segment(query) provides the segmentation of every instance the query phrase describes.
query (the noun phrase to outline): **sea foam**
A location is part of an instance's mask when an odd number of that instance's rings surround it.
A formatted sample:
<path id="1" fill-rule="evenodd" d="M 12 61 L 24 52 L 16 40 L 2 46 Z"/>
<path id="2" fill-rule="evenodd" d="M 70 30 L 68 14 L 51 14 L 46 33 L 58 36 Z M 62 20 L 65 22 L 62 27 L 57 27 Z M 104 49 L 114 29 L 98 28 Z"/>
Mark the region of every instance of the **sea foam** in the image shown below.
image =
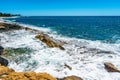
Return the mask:
<path id="1" fill-rule="evenodd" d="M 10 47 L 13 48 L 22 48 L 26 47 L 32 49 L 30 50 L 34 50 L 28 55 L 27 53 L 22 59 L 24 60 L 19 59 L 19 56 L 18 59 L 20 60 L 19 63 L 14 61 L 14 60 L 9 63 L 9 66 L 17 71 L 29 71 L 42 72 L 46 72 L 56 77 L 60 78 L 65 77 L 70 75 L 74 75 L 82 77 L 85 80 L 120 80 L 120 73 L 109 73 L 105 70 L 104 66 L 104 62 L 110 62 L 114 64 L 119 70 L 120 68 L 120 63 L 119 65 L 120 59 L 120 55 L 119 57 L 120 49 L 120 44 L 118 43 L 113 43 L 115 44 L 109 43 L 104 43 L 100 41 L 94 41 L 81 39 L 65 37 L 66 36 L 58 35 L 55 31 L 55 33 L 50 30 L 51 29 L 40 28 L 32 26 L 21 24 L 22 26 L 27 27 L 34 28 L 44 32 L 50 32 L 47 34 L 57 40 L 65 41 L 66 43 L 64 46 L 66 50 L 64 51 L 60 50 L 56 48 L 50 48 L 46 45 L 40 41 L 35 38 L 36 33 L 31 33 L 30 31 L 22 30 L 20 30 L 9 32 L 0 33 L 2 46 L 6 48 Z M 65 64 L 69 65 L 72 69 L 72 70 L 65 66 Z M 110 52 L 105 52 L 108 51 Z"/>

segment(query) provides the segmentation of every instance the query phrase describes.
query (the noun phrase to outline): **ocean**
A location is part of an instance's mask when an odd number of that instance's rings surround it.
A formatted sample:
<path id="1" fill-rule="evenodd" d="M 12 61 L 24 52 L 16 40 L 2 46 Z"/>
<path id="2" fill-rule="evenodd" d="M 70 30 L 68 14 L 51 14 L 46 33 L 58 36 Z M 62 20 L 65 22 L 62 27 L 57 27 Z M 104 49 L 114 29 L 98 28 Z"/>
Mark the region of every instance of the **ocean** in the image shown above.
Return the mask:
<path id="1" fill-rule="evenodd" d="M 23 30 L 14 31 L 10 33 L 10 32 L 1 33 L 0 36 L 5 36 L 1 39 L 2 45 L 3 47 L 8 48 L 12 48 L 16 49 L 21 48 L 29 51 L 29 53 L 19 56 L 13 58 L 10 62 L 9 66 L 17 71 L 28 71 L 43 72 L 47 72 L 52 75 L 59 78 L 71 75 L 76 75 L 81 77 L 85 80 L 120 80 L 120 73 L 110 73 L 105 70 L 104 65 L 105 62 L 110 62 L 114 64 L 119 70 L 120 68 L 120 63 L 119 65 L 120 59 L 120 16 L 23 16 L 25 17 L 11 18 L 5 18 L 6 21 L 16 23 L 25 27 L 28 27 L 37 29 L 43 31 L 51 37 L 57 40 L 59 40 L 67 42 L 68 43 L 62 46 L 65 48 L 65 51 L 62 51 L 56 48 L 50 48 L 35 38 L 36 33 L 35 35 L 34 33 Z M 70 70 L 64 65 L 66 64 L 73 68 Z"/>
<path id="2" fill-rule="evenodd" d="M 29 17 L 25 17 L 15 18 L 16 19 L 12 18 L 8 20 L 15 20 L 15 22 L 19 22 L 20 23 L 33 25 L 38 27 L 49 28 L 54 31 L 56 31 L 59 35 L 63 35 L 68 37 L 72 37 L 81 39 L 94 40 L 99 40 L 104 42 L 113 43 L 114 43 L 120 40 L 120 16 L 33 16 Z"/>

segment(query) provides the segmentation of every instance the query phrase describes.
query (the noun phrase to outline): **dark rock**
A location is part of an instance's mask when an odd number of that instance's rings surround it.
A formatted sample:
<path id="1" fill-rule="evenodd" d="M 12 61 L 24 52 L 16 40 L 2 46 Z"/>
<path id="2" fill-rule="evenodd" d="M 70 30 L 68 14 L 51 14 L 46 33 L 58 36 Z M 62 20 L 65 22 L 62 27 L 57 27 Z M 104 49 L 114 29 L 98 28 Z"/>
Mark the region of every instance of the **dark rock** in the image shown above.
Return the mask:
<path id="1" fill-rule="evenodd" d="M 4 49 L 1 45 L 0 47 L 0 55 L 2 55 L 4 51 Z"/>
<path id="2" fill-rule="evenodd" d="M 63 65 L 66 67 L 70 70 L 72 70 L 72 67 L 66 64 Z"/>
<path id="3" fill-rule="evenodd" d="M 12 30 L 16 30 L 23 29 L 23 27 L 17 24 L 4 23 L 0 23 L 1 29 L 0 27 L 0 32 Z"/>
<path id="4" fill-rule="evenodd" d="M 8 64 L 8 60 L 4 58 L 0 57 L 0 64 L 4 66 L 7 66 Z"/>
<path id="5" fill-rule="evenodd" d="M 112 63 L 106 62 L 105 64 L 104 62 L 105 68 L 108 72 L 120 72 L 120 70 L 117 69 Z"/>

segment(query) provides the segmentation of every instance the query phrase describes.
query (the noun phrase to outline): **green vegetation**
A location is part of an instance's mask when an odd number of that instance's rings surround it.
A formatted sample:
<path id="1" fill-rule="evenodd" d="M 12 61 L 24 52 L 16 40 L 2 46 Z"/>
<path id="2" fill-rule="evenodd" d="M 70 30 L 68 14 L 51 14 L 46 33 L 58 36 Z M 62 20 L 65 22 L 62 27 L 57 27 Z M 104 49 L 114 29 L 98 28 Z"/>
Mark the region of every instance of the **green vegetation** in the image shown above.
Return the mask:
<path id="1" fill-rule="evenodd" d="M 0 12 L 0 17 L 11 17 L 16 16 L 20 16 L 20 14 L 16 14 L 4 13 Z"/>

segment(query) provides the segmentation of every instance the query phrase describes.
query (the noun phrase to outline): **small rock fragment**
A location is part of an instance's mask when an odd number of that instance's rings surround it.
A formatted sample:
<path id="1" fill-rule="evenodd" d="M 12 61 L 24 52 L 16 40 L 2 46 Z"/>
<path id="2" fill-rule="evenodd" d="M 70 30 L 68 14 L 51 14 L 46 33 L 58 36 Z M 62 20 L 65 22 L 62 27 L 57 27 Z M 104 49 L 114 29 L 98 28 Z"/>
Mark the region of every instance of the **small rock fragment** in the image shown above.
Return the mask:
<path id="1" fill-rule="evenodd" d="M 120 70 L 117 69 L 112 63 L 106 62 L 105 64 L 104 62 L 105 68 L 108 72 L 120 72 Z"/>

